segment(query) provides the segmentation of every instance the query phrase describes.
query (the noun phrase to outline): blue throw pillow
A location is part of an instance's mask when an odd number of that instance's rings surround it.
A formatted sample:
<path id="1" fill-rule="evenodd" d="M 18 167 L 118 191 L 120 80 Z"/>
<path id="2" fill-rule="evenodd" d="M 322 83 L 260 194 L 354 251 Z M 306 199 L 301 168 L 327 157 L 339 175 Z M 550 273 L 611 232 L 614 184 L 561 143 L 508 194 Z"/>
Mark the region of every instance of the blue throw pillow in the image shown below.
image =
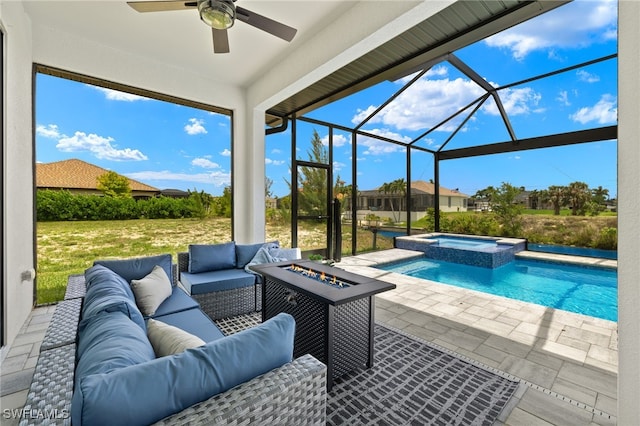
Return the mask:
<path id="1" fill-rule="evenodd" d="M 236 264 L 235 241 L 226 243 L 209 245 L 189 245 L 189 273 L 195 273 L 206 272 L 218 270 L 235 268 Z"/>
<path id="2" fill-rule="evenodd" d="M 282 313 L 258 326 L 227 337 L 216 340 L 198 348 L 188 349 L 182 353 L 155 359 L 145 363 L 116 370 L 110 373 L 87 376 L 77 382 L 73 397 L 71 411 L 73 425 L 110 425 L 115 424 L 144 425 L 153 423 L 267 372 L 292 361 L 295 321 L 290 315 Z"/>
<path id="3" fill-rule="evenodd" d="M 168 277 L 173 281 L 172 264 L 172 258 L 171 254 L 163 254 L 161 255 L 122 259 L 114 259 L 96 260 L 94 264 L 102 265 L 110 269 L 125 279 L 129 283 L 133 280 L 139 280 L 145 277 L 151 273 L 156 265 L 161 266 L 165 271 Z"/>
<path id="4" fill-rule="evenodd" d="M 85 280 L 87 284 L 86 294 L 83 303 L 81 316 L 82 320 L 87 320 L 105 310 L 114 311 L 120 311 L 128 315 L 130 319 L 140 326 L 141 330 L 146 330 L 145 321 L 135 302 L 135 298 L 129 284 L 120 276 L 111 270 L 101 265 L 95 265 L 85 271 Z"/>

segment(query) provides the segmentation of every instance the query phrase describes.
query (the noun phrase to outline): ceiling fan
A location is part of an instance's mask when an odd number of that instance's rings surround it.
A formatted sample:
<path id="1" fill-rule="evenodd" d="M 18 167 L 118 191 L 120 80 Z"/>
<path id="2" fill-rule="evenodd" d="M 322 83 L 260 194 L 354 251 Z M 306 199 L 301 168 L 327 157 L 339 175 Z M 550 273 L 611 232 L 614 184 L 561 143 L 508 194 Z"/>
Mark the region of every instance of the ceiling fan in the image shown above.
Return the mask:
<path id="1" fill-rule="evenodd" d="M 235 5 L 235 0 L 218 0 L 170 1 L 149 1 L 127 2 L 127 4 L 140 13 L 148 12 L 169 11 L 189 9 L 198 9 L 201 20 L 212 28 L 214 53 L 226 53 L 230 52 L 227 29 L 233 26 L 236 19 L 260 29 L 289 42 L 293 39 L 298 30 L 256 13 Z"/>

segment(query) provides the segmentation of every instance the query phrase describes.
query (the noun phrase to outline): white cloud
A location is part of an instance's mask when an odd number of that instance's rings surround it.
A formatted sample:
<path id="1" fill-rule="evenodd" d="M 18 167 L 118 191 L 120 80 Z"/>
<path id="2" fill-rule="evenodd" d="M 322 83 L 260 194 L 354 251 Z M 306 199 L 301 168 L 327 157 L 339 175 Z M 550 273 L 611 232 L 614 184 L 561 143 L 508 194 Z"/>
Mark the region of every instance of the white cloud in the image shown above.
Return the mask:
<path id="1" fill-rule="evenodd" d="M 207 133 L 207 131 L 203 125 L 204 121 L 204 120 L 194 118 L 190 118 L 189 120 L 189 124 L 186 124 L 184 127 L 185 132 L 190 135 L 205 134 Z"/>
<path id="2" fill-rule="evenodd" d="M 230 157 L 231 155 L 231 151 L 229 149 L 225 149 L 219 154 L 225 157 Z"/>
<path id="3" fill-rule="evenodd" d="M 265 158 L 265 164 L 278 166 L 281 165 L 285 164 L 285 161 L 283 160 L 274 160 L 269 158 Z"/>
<path id="4" fill-rule="evenodd" d="M 282 150 L 278 149 L 272 149 L 271 152 L 273 154 L 278 154 L 282 153 Z"/>
<path id="5" fill-rule="evenodd" d="M 196 158 L 191 161 L 192 165 L 208 169 L 220 168 L 220 165 L 205 158 Z"/>
<path id="6" fill-rule="evenodd" d="M 145 171 L 126 174 L 127 177 L 137 180 L 144 181 L 170 181 L 168 180 L 199 183 L 206 184 L 212 184 L 219 187 L 225 186 L 231 184 L 231 178 L 229 173 L 219 171 L 208 173 L 186 174 L 188 173 L 178 173 L 164 170 L 166 171 Z"/>
<path id="7" fill-rule="evenodd" d="M 485 39 L 485 43 L 490 46 L 509 49 L 515 59 L 521 60 L 532 51 L 559 48 L 566 48 L 585 47 L 598 42 L 615 39 L 617 23 L 617 0 L 608 0 L 588 1 L 584 0 L 573 2 L 544 14 L 538 18 L 530 20 Z"/>
<path id="8" fill-rule="evenodd" d="M 571 104 L 568 99 L 568 92 L 566 91 L 561 91 L 556 98 L 557 101 L 562 104 L 566 106 L 570 106 Z"/>
<path id="9" fill-rule="evenodd" d="M 88 85 L 91 87 L 103 93 L 106 99 L 108 100 L 123 101 L 127 102 L 140 101 L 145 101 L 150 99 L 148 98 L 133 94 L 106 88 Z"/>
<path id="10" fill-rule="evenodd" d="M 509 88 L 498 91 L 499 96 L 507 114 L 511 116 L 526 114 L 533 112 L 543 112 L 543 110 L 536 108 L 542 96 L 531 88 L 526 88 L 513 89 Z M 483 105 L 482 110 L 487 113 L 493 115 L 498 115 L 499 111 L 492 96 L 490 97 L 487 102 Z"/>
<path id="11" fill-rule="evenodd" d="M 336 147 L 341 147 L 345 145 L 350 143 L 350 139 L 349 141 L 346 136 L 342 134 L 338 134 L 333 136 L 333 146 Z M 324 146 L 328 146 L 329 142 L 329 135 L 325 135 L 325 136 L 321 138 L 321 142 Z"/>
<path id="12" fill-rule="evenodd" d="M 357 140 L 358 146 L 365 146 L 366 150 L 362 154 L 369 155 L 381 155 L 399 152 L 404 152 L 405 148 L 400 145 L 365 136 L 359 134 Z M 391 131 L 387 129 L 375 129 L 371 130 L 367 130 L 367 132 L 377 135 L 402 142 L 409 143 L 412 139 L 410 138 Z"/>
<path id="13" fill-rule="evenodd" d="M 61 136 L 57 125 L 53 124 L 50 124 L 46 126 L 42 125 L 37 125 L 36 130 L 36 134 L 37 134 L 44 137 L 50 138 L 57 139 Z"/>
<path id="14" fill-rule="evenodd" d="M 590 83 L 600 82 L 600 78 L 598 75 L 592 74 L 586 71 L 582 70 L 578 70 L 576 73 L 580 81 Z"/>
<path id="15" fill-rule="evenodd" d="M 146 160 L 149 158 L 139 150 L 127 148 L 123 149 L 118 149 L 111 144 L 115 140 L 110 137 L 104 137 L 94 134 L 87 135 L 86 133 L 77 131 L 72 137 L 65 136 L 59 139 L 56 147 L 63 152 L 90 152 L 97 158 L 115 161 L 139 161 Z"/>
<path id="16" fill-rule="evenodd" d="M 569 116 L 571 119 L 580 123 L 585 124 L 591 122 L 596 122 L 599 124 L 611 124 L 617 122 L 617 98 L 609 94 L 604 94 L 598 102 L 593 107 L 584 107 L 580 109 L 575 113 Z"/>
<path id="17" fill-rule="evenodd" d="M 333 168 L 336 172 L 344 169 L 345 166 L 346 168 L 346 164 L 341 162 L 334 161 L 333 164 Z"/>
<path id="18" fill-rule="evenodd" d="M 471 80 L 459 78 L 452 80 L 447 78 L 435 80 L 423 78 L 416 82 L 385 108 L 376 115 L 369 123 L 382 123 L 386 126 L 396 128 L 400 130 L 408 130 L 413 131 L 431 128 L 486 92 Z M 439 130 L 452 131 L 462 119 L 459 117 L 441 126 Z M 361 112 L 351 121 L 358 123 L 375 109 L 375 106 L 371 106 L 366 110 Z"/>

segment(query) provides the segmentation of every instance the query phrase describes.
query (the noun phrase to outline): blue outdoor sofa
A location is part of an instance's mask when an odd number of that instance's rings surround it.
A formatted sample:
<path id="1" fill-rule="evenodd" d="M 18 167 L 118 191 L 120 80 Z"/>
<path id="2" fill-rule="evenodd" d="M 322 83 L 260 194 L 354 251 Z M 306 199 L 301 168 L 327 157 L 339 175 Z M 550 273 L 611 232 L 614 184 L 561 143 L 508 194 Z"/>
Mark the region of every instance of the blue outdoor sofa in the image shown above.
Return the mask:
<path id="1" fill-rule="evenodd" d="M 230 336 L 225 336 L 217 326 L 177 284 L 171 258 L 169 254 L 142 258 L 98 261 L 81 276 L 82 291 L 59 303 L 45 338 L 25 409 L 54 408 L 62 414 L 63 424 L 84 425 L 116 424 L 141 425 L 158 422 L 164 424 L 244 424 L 249 423 L 324 424 L 326 400 L 326 366 L 308 355 L 292 360 L 295 325 L 293 318 L 286 314 Z M 21 424 L 30 424 L 27 418 Z"/>

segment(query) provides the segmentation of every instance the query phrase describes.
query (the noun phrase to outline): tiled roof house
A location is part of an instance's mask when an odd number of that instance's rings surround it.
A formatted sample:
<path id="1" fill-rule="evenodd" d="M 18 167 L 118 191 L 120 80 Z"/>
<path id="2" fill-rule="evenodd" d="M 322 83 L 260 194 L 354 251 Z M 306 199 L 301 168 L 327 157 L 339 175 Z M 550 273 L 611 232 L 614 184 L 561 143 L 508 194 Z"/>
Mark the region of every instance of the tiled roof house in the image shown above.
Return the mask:
<path id="1" fill-rule="evenodd" d="M 65 189 L 73 193 L 92 194 L 102 194 L 97 188 L 97 178 L 110 171 L 105 169 L 78 159 L 71 159 L 49 163 L 36 163 L 36 185 L 38 189 L 50 189 L 54 190 Z M 160 193 L 159 189 L 132 179 L 128 178 L 133 198 L 141 198 L 152 197 Z"/>

